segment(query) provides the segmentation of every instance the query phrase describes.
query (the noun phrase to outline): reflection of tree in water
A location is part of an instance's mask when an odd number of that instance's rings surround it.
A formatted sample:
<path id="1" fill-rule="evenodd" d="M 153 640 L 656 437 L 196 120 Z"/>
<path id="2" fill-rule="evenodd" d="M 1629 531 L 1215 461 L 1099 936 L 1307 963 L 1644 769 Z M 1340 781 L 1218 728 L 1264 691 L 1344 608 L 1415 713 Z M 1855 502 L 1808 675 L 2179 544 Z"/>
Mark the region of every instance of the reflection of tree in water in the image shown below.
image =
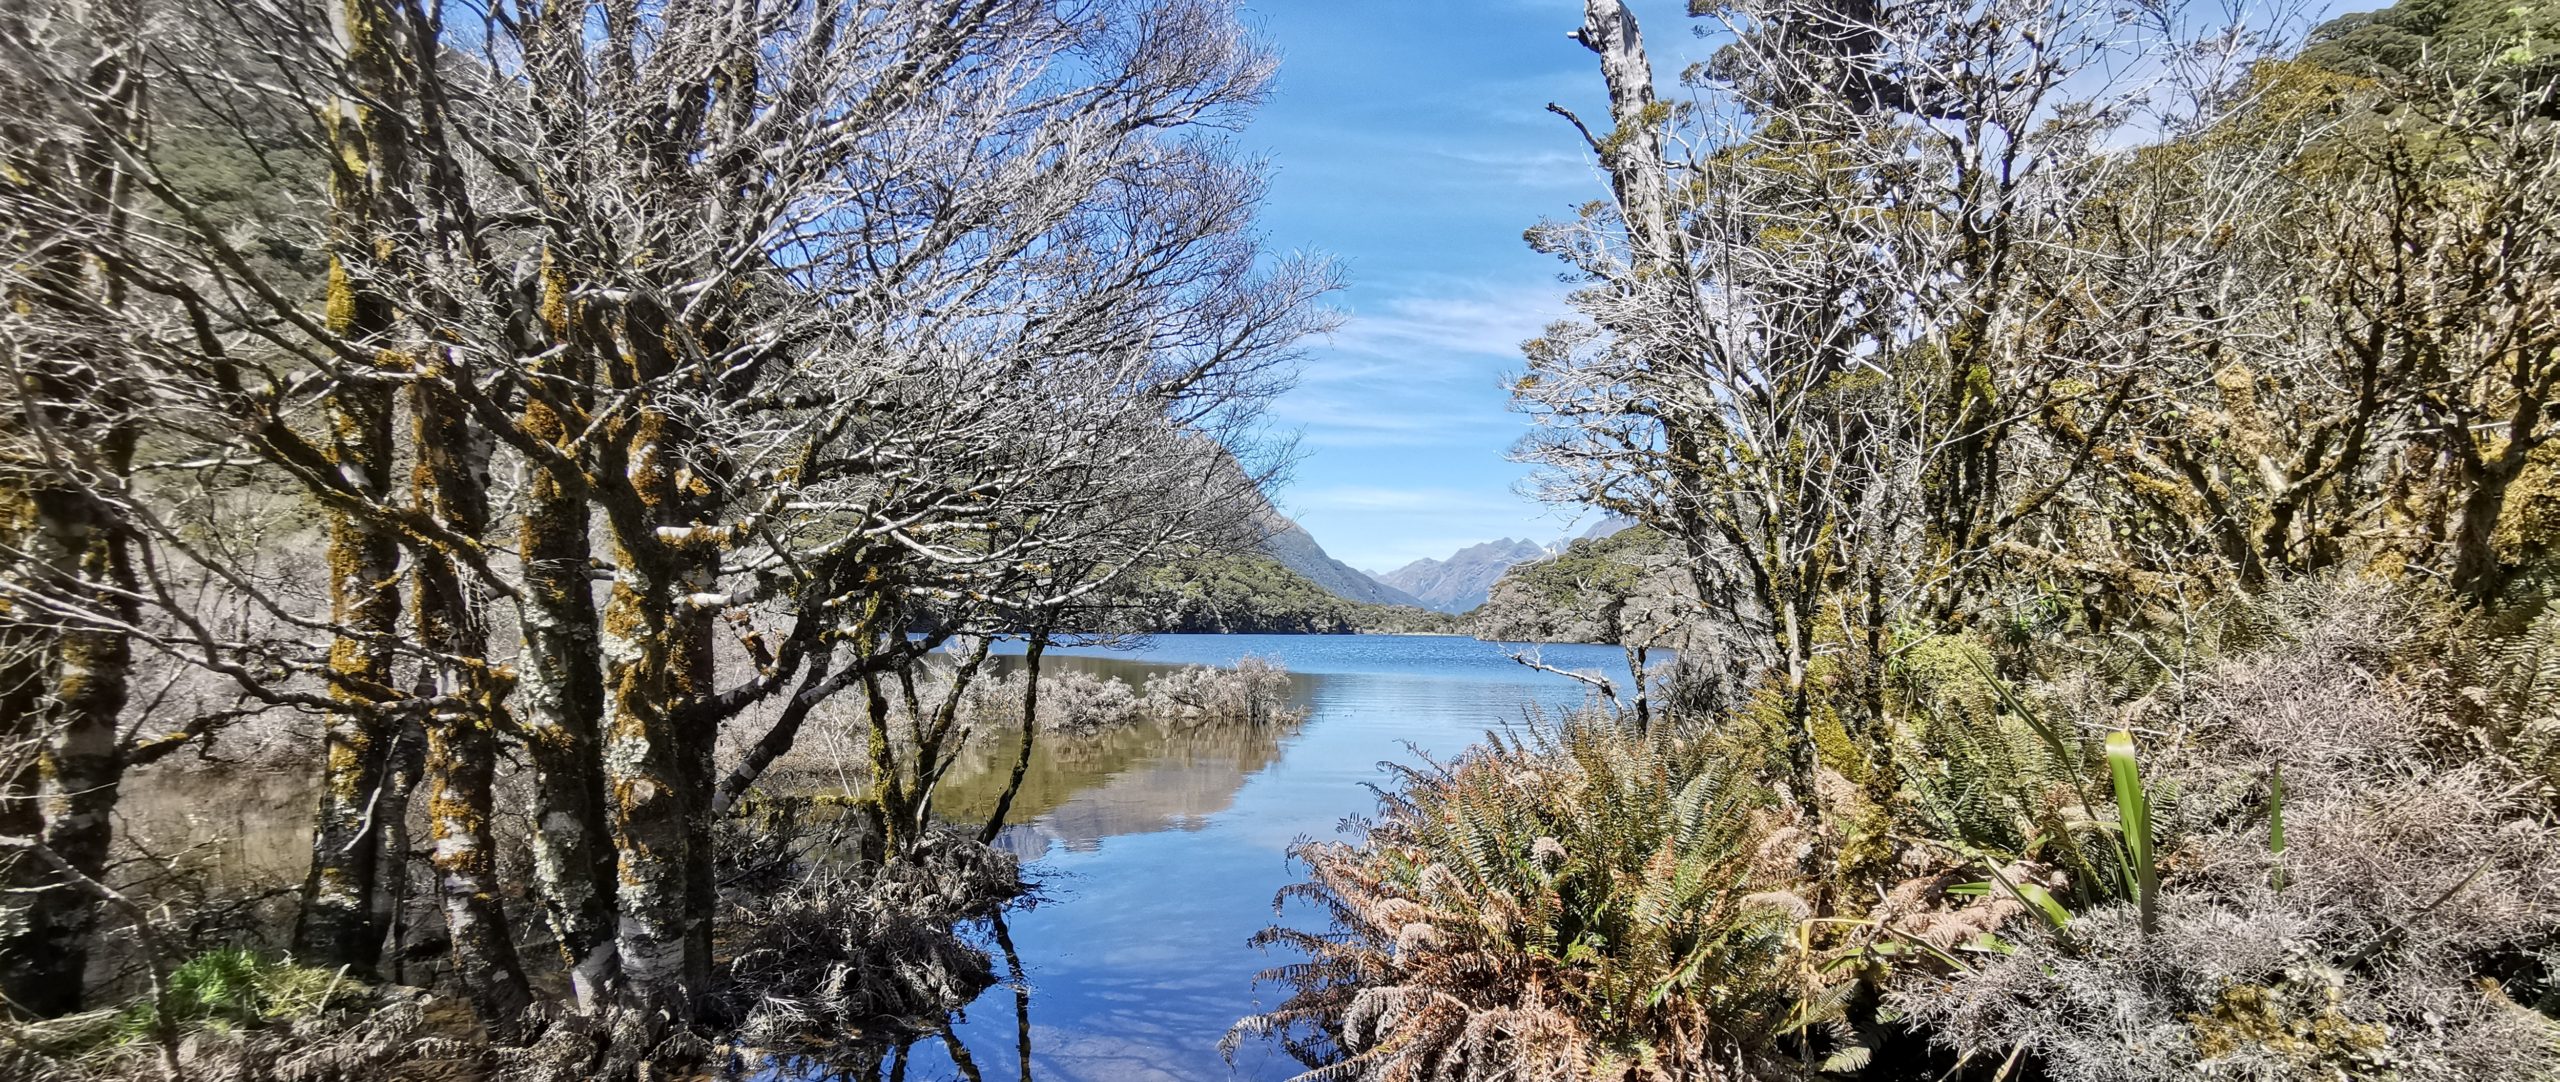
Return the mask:
<path id="1" fill-rule="evenodd" d="M 806 1055 L 777 1055 L 761 1065 L 734 1063 L 726 1076 L 766 1082 L 908 1082 L 911 1068 L 938 1051 L 961 1082 L 981 1082 L 1005 1076 L 985 1072 L 953 1029 L 953 1019 L 944 1019 L 939 1027 L 928 1032 L 904 1034 L 888 1040 L 857 1039 Z M 988 919 L 985 934 L 1003 959 L 1015 1022 L 1015 1051 L 1019 1082 L 1032 1082 L 1031 1051 L 1030 986 L 1002 913 Z"/>
<path id="2" fill-rule="evenodd" d="M 1088 851 L 1109 837 L 1169 830 L 1195 830 L 1232 805 L 1247 779 L 1279 761 L 1283 744 L 1301 729 L 1305 713 L 1300 709 L 1270 723 L 1149 718 L 1091 733 L 1043 733 L 998 845 L 1028 863 L 1055 848 Z M 983 1064 L 955 1031 L 958 1013 L 943 1019 L 920 1019 L 851 1037 L 833 1047 L 774 1057 L 762 1064 L 738 1064 L 738 1077 L 754 1079 L 902 1082 L 949 1078 L 969 1082 L 1015 1077 Z M 936 816 L 955 825 L 983 820 L 1007 782 L 1013 749 L 998 740 L 970 748 L 936 787 Z M 1003 963 L 995 984 L 1007 987 L 1015 1023 L 1013 1057 L 1022 1082 L 1032 1076 L 1031 988 L 1001 912 L 967 930 L 972 943 Z M 1120 675 L 1136 684 L 1154 667 L 1096 659 L 1074 659 L 1101 675 Z M 994 1009 L 1000 1000 L 981 994 L 971 1006 Z M 1003 1051 L 981 1048 L 1000 1066 Z"/>
<path id="3" fill-rule="evenodd" d="M 1198 828 L 1233 805 L 1246 780 L 1280 761 L 1282 747 L 1302 730 L 1305 711 L 1298 708 L 1264 724 L 1225 720 L 1147 718 L 1090 732 L 1043 731 L 999 846 L 1027 863 L 1056 848 L 1088 851 L 1112 836 Z M 725 1075 L 742 1079 L 968 1080 L 1031 1078 L 1030 987 L 1009 930 L 1000 914 L 964 923 L 960 935 L 989 965 L 950 966 L 953 987 L 983 1013 L 1010 1008 L 1015 1020 L 1010 1064 L 997 1030 L 977 1029 L 974 1053 L 952 1030 L 957 1016 L 920 1015 L 841 1026 L 833 1040 L 735 1051 Z M 735 964 L 762 923 L 747 910 L 796 911 L 799 923 L 815 926 L 846 916 L 814 895 L 871 896 L 877 888 L 849 882 L 866 875 L 858 840 L 873 833 L 850 821 L 861 812 L 840 799 L 843 780 L 812 760 L 779 764 L 770 779 L 771 798 L 746 801 L 722 846 L 721 885 L 741 901 L 730 913 L 723 953 Z M 220 879 L 221 889 L 247 896 L 270 882 L 297 879 L 308 857 L 307 824 L 296 810 L 308 806 L 309 780 L 298 775 L 252 770 L 187 775 L 183 784 L 149 788 L 126 806 L 134 842 L 193 855 L 186 863 Z M 967 749 L 935 790 L 937 818 L 971 829 L 986 818 L 1008 777 L 1014 748 L 1008 739 L 986 739 Z M 1074 657 L 1062 665 L 1137 685 L 1169 667 Z M 813 865 L 843 869 L 797 885 L 807 896 L 791 900 L 788 870 Z M 849 942 L 794 951 L 799 962 L 823 966 L 821 955 L 859 945 Z M 534 825 L 502 810 L 500 830 L 518 835 Z M 1301 677 L 1291 705 L 1304 708 L 1310 681 Z M 743 1018 L 750 1005 L 732 1003 L 730 1018 Z M 855 939 L 880 939 L 877 927 Z"/>
<path id="4" fill-rule="evenodd" d="M 1194 830 L 1231 805 L 1246 779 L 1278 761 L 1282 744 L 1300 730 L 1305 712 L 1298 711 L 1270 724 L 1148 719 L 1091 734 L 1044 734 L 999 843 L 1026 860 L 1038 859 L 1053 845 L 1071 851 L 1091 850 L 1108 837 L 1178 829 Z M 1009 748 L 974 748 L 944 779 L 936 794 L 936 809 L 954 823 L 981 821 L 1007 780 Z M 1096 659 L 1078 659 L 1102 675 L 1128 675 L 1133 684 L 1148 667 Z"/>

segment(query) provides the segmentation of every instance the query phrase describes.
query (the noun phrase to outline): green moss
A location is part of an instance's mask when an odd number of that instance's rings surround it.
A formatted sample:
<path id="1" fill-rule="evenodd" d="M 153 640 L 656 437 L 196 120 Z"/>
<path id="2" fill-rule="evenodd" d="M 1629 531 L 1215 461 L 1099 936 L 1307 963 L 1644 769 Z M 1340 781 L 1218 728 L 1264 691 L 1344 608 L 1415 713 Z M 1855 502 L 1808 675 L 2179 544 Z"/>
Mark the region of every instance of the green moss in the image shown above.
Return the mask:
<path id="1" fill-rule="evenodd" d="M 2224 989 L 2209 1012 L 2188 1017 L 2198 1052 L 2207 1058 L 2222 1058 L 2254 1048 L 2275 1054 L 2303 1071 L 2302 1077 L 2345 1079 L 2380 1079 L 2393 1077 L 2387 1027 L 2377 1023 L 2358 1022 L 2342 1013 L 2340 979 L 2333 970 L 2289 970 L 2284 980 L 2267 985 L 2241 984 Z"/>

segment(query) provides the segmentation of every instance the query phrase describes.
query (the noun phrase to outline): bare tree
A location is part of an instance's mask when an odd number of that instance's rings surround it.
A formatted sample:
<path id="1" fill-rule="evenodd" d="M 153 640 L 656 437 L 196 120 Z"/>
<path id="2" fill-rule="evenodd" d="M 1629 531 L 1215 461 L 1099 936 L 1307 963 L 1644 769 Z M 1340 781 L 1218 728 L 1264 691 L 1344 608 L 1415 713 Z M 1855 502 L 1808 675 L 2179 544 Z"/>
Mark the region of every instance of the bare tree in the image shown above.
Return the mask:
<path id="1" fill-rule="evenodd" d="M 1615 198 L 1531 235 L 1588 283 L 1573 299 L 1581 314 L 1531 344 L 1514 399 L 1537 423 L 1519 454 L 1544 466 L 1548 494 L 1634 516 L 1686 545 L 1704 603 L 1756 631 L 1755 668 L 1770 674 L 1794 737 L 1789 751 L 1800 799 L 1813 781 L 1809 708 L 1816 680 L 1852 680 L 1871 720 L 1882 704 L 1876 664 L 1824 659 L 1845 652 L 1881 659 L 1897 611 L 1959 617 L 1996 600 L 1986 571 L 2003 547 L 2035 533 L 2119 423 L 2139 365 L 2107 357 L 2102 347 L 2140 334 L 2139 308 L 2096 287 L 2110 261 L 2073 223 L 2126 163 L 2109 144 L 2129 130 L 2196 122 L 2271 40 L 2138 5 L 2027 2 L 1954 5 L 1721 4 L 1699 9 L 1722 21 L 1734 44 L 1692 75 L 1695 99 L 1658 102 L 1633 19 L 1616 0 L 1593 0 L 1578 39 L 1599 54 L 1615 129 L 1601 135 L 1574 121 L 1612 181 Z"/>
<path id="2" fill-rule="evenodd" d="M 0 11 L 0 132 L 0 238 L 10 256 L 0 278 L 0 356 L 11 391 L 0 421 L 0 570 L 10 594 L 0 622 L 0 744 L 11 749 L 0 785 L 0 832 L 40 841 L 50 865 L 20 848 L 0 858 L 11 891 L 8 940 L 0 949 L 0 993 L 13 1010 L 45 1015 L 78 1008 L 97 906 L 88 885 L 104 874 L 117 789 L 127 756 L 119 729 L 133 670 L 132 645 L 121 629 L 138 618 L 130 531 L 111 504 L 131 482 L 140 399 L 121 321 L 127 290 L 89 244 L 127 229 L 124 206 L 130 180 L 110 145 L 133 136 L 142 122 L 142 81 L 133 34 L 113 24 L 133 14 L 124 4 L 86 13 L 98 22 L 13 4 Z M 27 84 L 19 64 L 33 49 L 77 49 L 83 96 L 72 103 L 48 100 Z"/>
<path id="3" fill-rule="evenodd" d="M 359 965 L 380 942 L 379 900 L 401 878 L 376 860 L 395 733 L 418 725 L 453 969 L 493 1030 L 514 1025 L 527 995 L 494 887 L 487 809 L 499 742 L 522 743 L 534 778 L 536 889 L 581 1006 L 619 1018 L 613 1070 L 626 1070 L 690 1017 L 712 979 L 713 819 L 790 744 L 810 709 L 857 687 L 873 723 L 873 807 L 888 858 L 929 819 L 931 789 L 955 747 L 953 704 L 910 710 L 906 743 L 888 739 L 886 699 L 936 647 L 1038 626 L 1136 565 L 1237 540 L 1263 473 L 1248 433 L 1334 283 L 1322 261 L 1267 257 L 1250 228 L 1261 179 L 1216 137 L 1258 99 L 1271 65 L 1222 4 L 1203 0 L 885 0 L 783 5 L 499 5 L 470 11 L 404 0 L 229 0 L 196 17 L 140 21 L 156 84 L 206 106 L 200 134 L 248 147 L 251 118 L 316 117 L 294 137 L 333 164 L 325 185 L 300 190 L 303 232 L 332 258 L 322 297 L 244 257 L 237 235 L 171 173 L 148 132 L 110 133 L 97 152 L 127 176 L 148 228 L 116 233 L 83 218 L 78 250 L 144 299 L 124 313 L 157 440 L 245 479 L 291 487 L 330 516 L 329 611 L 309 612 L 139 488 L 106 495 L 148 554 L 132 598 L 162 619 L 141 641 L 231 681 L 255 701 L 323 712 L 331 732 L 303 942 Z M 263 615 L 260 635 L 226 635 L 163 602 L 194 581 L 212 581 Z M 23 71 L 42 101 L 93 106 L 75 51 L 33 42 Z M 760 724 L 741 763 L 714 761 L 719 731 Z M 985 657 L 972 647 L 950 696 Z"/>

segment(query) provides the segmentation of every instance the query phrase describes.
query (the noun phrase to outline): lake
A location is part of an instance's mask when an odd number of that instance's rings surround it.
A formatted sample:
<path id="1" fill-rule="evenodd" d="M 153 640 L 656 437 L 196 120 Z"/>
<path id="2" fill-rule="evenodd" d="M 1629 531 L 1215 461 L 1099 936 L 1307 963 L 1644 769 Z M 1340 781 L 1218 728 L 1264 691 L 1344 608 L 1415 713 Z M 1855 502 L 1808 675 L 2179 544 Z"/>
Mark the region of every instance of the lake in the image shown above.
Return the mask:
<path id="1" fill-rule="evenodd" d="M 1255 990 L 1253 975 L 1279 960 L 1248 947 L 1247 938 L 1273 921 L 1273 895 L 1298 877 L 1285 852 L 1299 838 L 1332 836 L 1343 817 L 1370 812 L 1381 761 L 1453 754 L 1534 707 L 1555 711 L 1583 703 L 1584 685 L 1510 661 L 1511 646 L 1449 636 L 1163 635 L 1128 650 L 1052 648 L 1047 671 L 1077 669 L 1143 686 L 1147 676 L 1185 665 L 1226 666 L 1249 654 L 1285 664 L 1302 720 L 1268 725 L 1139 723 L 1083 737 L 1043 736 L 1002 843 L 1022 858 L 1043 899 L 1005 922 L 1027 979 L 1031 1077 L 1046 1082 L 1132 1082 L 1289 1078 L 1303 1069 L 1273 1045 L 1247 1041 L 1231 1072 L 1217 1045 L 1236 1019 L 1277 1002 L 1278 990 Z M 190 775 L 200 786 L 136 786 L 121 811 L 128 842 L 162 853 L 184 852 L 216 882 L 235 888 L 297 884 L 307 861 L 311 779 L 296 771 L 250 771 L 234 775 Z M 955 1027 L 966 1067 L 937 1039 L 914 1045 L 904 1080 L 1022 1080 L 1016 989 L 1001 983 L 980 996 Z M 936 807 L 958 822 L 981 823 L 1012 765 L 1013 738 L 1003 734 L 969 750 L 937 791 Z M 1614 647 L 1537 646 L 1544 664 L 1624 679 L 1623 654 Z M 278 936 L 286 925 L 289 890 L 268 906 Z M 1313 927 L 1316 915 L 1294 909 L 1291 918 Z"/>
<path id="2" fill-rule="evenodd" d="M 1370 812 L 1382 761 L 1455 753 L 1535 705 L 1552 711 L 1582 703 L 1588 689 L 1566 678 L 1525 668 L 1506 656 L 1513 647 L 1465 638 L 1402 636 L 1165 635 L 1133 650 L 1053 649 L 1047 665 L 1119 676 L 1138 686 L 1149 673 L 1180 665 L 1227 665 L 1248 654 L 1277 660 L 1290 670 L 1303 722 L 1247 733 L 1232 728 L 1171 732 L 1151 727 L 1087 740 L 1046 743 L 1006 841 L 1043 885 L 1043 902 L 1006 920 L 1027 979 L 1031 1077 L 1048 1082 L 1288 1078 L 1304 1069 L 1278 1049 L 1255 1040 L 1239 1050 L 1232 1074 L 1217 1045 L 1235 1019 L 1278 1001 L 1279 989 L 1254 989 L 1253 974 L 1280 959 L 1249 948 L 1247 938 L 1273 921 L 1273 895 L 1298 877 L 1285 851 L 1300 838 L 1331 836 L 1345 816 Z M 916 1045 L 906 1079 L 1022 1079 L 1015 989 L 1001 984 L 982 996 L 955 1028 L 969 1063 L 964 1068 L 936 1041 Z M 1537 648 L 1546 665 L 1608 674 L 1624 685 L 1624 656 L 1614 647 L 1548 645 Z M 1312 924 L 1316 916 L 1293 908 L 1290 918 Z"/>

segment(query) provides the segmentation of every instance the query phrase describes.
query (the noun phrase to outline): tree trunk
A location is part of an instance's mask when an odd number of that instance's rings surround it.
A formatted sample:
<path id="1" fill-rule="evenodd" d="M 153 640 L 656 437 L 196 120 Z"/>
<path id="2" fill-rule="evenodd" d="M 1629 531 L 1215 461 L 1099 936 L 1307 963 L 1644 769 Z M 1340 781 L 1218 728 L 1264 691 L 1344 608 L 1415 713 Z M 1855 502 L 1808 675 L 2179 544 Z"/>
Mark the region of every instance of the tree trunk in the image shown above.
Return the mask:
<path id="1" fill-rule="evenodd" d="M 890 722 L 891 706 L 879 677 L 867 664 L 860 682 L 863 690 L 871 784 L 867 802 L 876 814 L 877 846 L 884 855 L 897 855 L 911 839 L 906 816 L 910 807 L 902 771 L 898 768 Z M 867 662 L 881 646 L 875 641 L 865 641 L 863 659 Z"/>
<path id="2" fill-rule="evenodd" d="M 1596 147 L 1610 175 L 1639 268 L 1685 262 L 1681 242 L 1670 216 L 1670 182 L 1664 163 L 1656 95 L 1649 61 L 1637 22 L 1621 0 L 1586 0 L 1584 24 L 1572 37 L 1599 57 L 1610 100 L 1614 131 Z"/>
<path id="3" fill-rule="evenodd" d="M 411 803 L 425 765 L 426 730 L 415 718 L 405 719 L 385 749 L 380 795 L 373 811 L 379 826 L 377 852 L 378 881 L 373 900 L 373 925 L 382 930 L 382 977 L 394 983 L 410 983 L 403 949 L 409 938 L 411 882 L 410 869 L 413 841 L 408 822 Z M 434 695 L 433 675 L 422 673 L 420 697 Z"/>
<path id="4" fill-rule="evenodd" d="M 103 880 L 112 836 L 112 817 L 125 765 L 119 742 L 119 723 L 127 701 L 133 653 L 128 634 L 112 627 L 69 627 L 59 636 L 53 667 L 53 717 L 45 747 L 42 790 L 45 843 L 83 875 Z M 129 626 L 139 621 L 136 584 L 125 532 L 94 493 L 58 493 L 65 506 L 46 518 L 61 557 L 75 569 L 80 608 Z M 80 892 L 66 889 L 42 895 L 40 904 L 57 910 L 54 919 L 42 923 L 52 942 L 38 954 L 64 1010 L 78 1008 L 99 907 Z M 130 426 L 113 422 L 105 441 L 104 463 L 120 480 L 129 468 L 134 443 Z"/>
<path id="5" fill-rule="evenodd" d="M 0 828 L 0 837 L 41 838 L 42 818 L 37 794 L 40 784 L 40 758 L 33 752 L 42 736 L 40 707 L 44 699 L 46 638 L 41 628 L 12 611 L 0 627 L 0 757 Z M 41 945 L 51 939 L 39 919 L 50 910 L 39 904 L 49 876 L 46 865 L 31 851 L 15 848 L 0 854 L 0 939 L 0 994 L 16 1013 L 33 1017 L 52 1005 L 43 1001 L 49 984 L 41 978 L 48 969 L 39 958 Z M 13 520 L 33 517 L 23 497 L 12 492 L 9 509 Z"/>
<path id="6" fill-rule="evenodd" d="M 1639 643 L 1629 640 L 1622 644 L 1631 681 L 1632 699 L 1637 731 L 1641 733 L 1649 732 L 1651 719 L 1649 700 L 1647 692 L 1646 665 L 1647 648 Z"/>
<path id="7" fill-rule="evenodd" d="M 980 835 L 981 842 L 992 844 L 1004 826 L 1013 802 L 1026 778 L 1032 755 L 1037 728 L 1036 714 L 1043 656 L 1049 641 L 1049 630 L 1044 625 L 1031 633 L 1026 650 L 1025 665 L 1026 678 L 1022 706 L 1022 721 L 1016 758 L 1007 783 Z"/>
<path id="8" fill-rule="evenodd" d="M 659 534 L 689 529 L 679 474 L 681 432 L 658 404 L 644 404 L 617 440 L 622 467 L 645 514 L 617 516 L 612 533 L 614 576 L 601 634 L 609 710 L 603 744 L 603 770 L 617 869 L 617 946 L 622 970 L 621 1003 L 639 1029 L 616 1036 L 617 1045 L 656 1038 L 669 1025 L 688 1023 L 709 971 L 707 905 L 697 909 L 709 893 L 708 824 L 708 734 L 679 733 L 676 719 L 689 697 L 706 686 L 710 622 L 691 610 L 686 588 L 699 582 L 685 567 L 690 557 Z"/>
<path id="9" fill-rule="evenodd" d="M 121 353 L 123 283 L 80 246 L 123 230 L 126 180 L 111 143 L 137 137 L 142 105 L 141 76 L 127 61 L 133 43 L 112 27 L 87 69 L 70 139 L 52 132 L 0 131 L 12 143 L 5 166 L 12 183 L 56 181 L 76 204 L 76 220 L 46 229 L 18 254 L 26 288 L 7 302 L 60 321 L 12 343 L 11 367 L 22 373 L 9 404 L 10 472 L 25 476 L 8 528 L 22 582 L 79 615 L 9 637 L 6 702 L 0 704 L 0 741 L 31 770 L 14 771 L 5 795 L 13 819 L 62 863 L 54 875 L 15 867 L 7 885 L 34 887 L 0 966 L 0 988 L 21 1011 L 50 1016 L 79 1008 L 100 905 L 78 882 L 103 878 L 124 765 L 118 730 L 130 683 L 133 649 L 126 629 L 139 621 L 129 533 L 114 502 L 125 497 L 135 445 L 130 364 Z M 24 33 L 13 12 L 0 31 Z"/>
<path id="10" fill-rule="evenodd" d="M 313 834 L 313 854 L 294 940 L 297 952 L 310 964 L 372 971 L 383 932 L 373 922 L 378 874 L 372 809 L 384 777 L 383 760 L 392 730 L 383 704 L 394 697 L 392 664 L 400 611 L 397 541 L 388 529 L 355 510 L 333 507 L 328 513 L 330 622 L 341 630 L 330 651 L 331 695 L 347 706 L 325 721 L 323 779 Z M 360 251 L 382 259 L 378 233 L 399 216 L 392 204 L 407 173 L 402 80 L 397 74 L 389 13 L 373 0 L 346 0 L 332 8 L 355 97 L 332 103 L 326 129 L 334 154 L 330 184 L 336 252 L 330 261 L 326 313 L 329 331 L 346 341 L 376 351 L 380 364 L 397 363 L 392 337 L 398 317 L 390 298 L 360 284 L 347 256 Z M 389 387 L 353 374 L 335 387 L 328 402 L 331 464 L 357 495 L 379 506 L 389 498 L 395 403 Z"/>
<path id="11" fill-rule="evenodd" d="M 2513 448 L 2469 471 L 2467 488 L 2457 503 L 2452 534 L 2451 586 L 2462 596 L 2478 602 L 2492 602 L 2506 585 L 2507 571 L 2496 549 L 2495 537 L 2508 490 L 2522 470 L 2532 445 L 2520 450 Z"/>
<path id="12" fill-rule="evenodd" d="M 493 727 L 500 692 L 487 667 L 488 640 L 483 600 L 449 555 L 423 550 L 416 562 L 416 617 L 420 642 L 435 655 L 437 704 L 427 713 L 426 777 L 433 858 L 455 976 L 484 1028 L 501 1044 L 518 1040 L 530 998 L 498 894 L 490 819 L 497 747 Z M 465 420 L 462 406 L 434 377 L 465 379 L 464 375 L 434 372 L 414 386 L 416 482 L 421 507 L 463 537 L 485 537 L 489 527 L 486 438 Z"/>
<path id="13" fill-rule="evenodd" d="M 538 891 L 581 1010 L 597 1010 L 619 970 L 614 947 L 614 853 L 606 820 L 599 728 L 603 705 L 598 614 L 590 578 L 589 509 L 558 465 L 535 464 L 526 493 L 519 544 L 526 595 L 521 608 L 523 651 L 514 708 L 533 768 L 533 852 Z M 568 386 L 583 386 L 591 376 L 581 311 L 574 309 L 567 280 L 545 253 L 542 315 L 561 354 L 540 367 Z M 584 424 L 584 401 L 558 401 L 550 384 L 529 386 L 521 417 L 524 430 L 574 461 L 578 448 L 572 425 Z"/>
<path id="14" fill-rule="evenodd" d="M 625 543 L 614 554 L 616 569 L 601 635 L 610 712 L 603 740 L 603 766 L 617 870 L 617 948 L 623 984 L 622 1005 L 636 1011 L 650 1027 L 690 1019 L 692 991 L 685 978 L 687 831 L 668 710 L 668 610 L 673 602 L 671 583 L 640 565 L 641 555 Z"/>
<path id="15" fill-rule="evenodd" d="M 915 697 L 909 694 L 911 717 L 921 728 L 916 755 L 916 784 L 912 793 L 910 816 L 914 830 L 920 835 L 931 826 L 933 793 L 955 756 L 945 756 L 944 749 L 954 730 L 961 702 L 973 680 L 983 668 L 993 643 L 993 637 L 978 636 L 967 654 L 957 661 L 941 701 L 932 712 L 929 725 L 916 714 Z"/>

